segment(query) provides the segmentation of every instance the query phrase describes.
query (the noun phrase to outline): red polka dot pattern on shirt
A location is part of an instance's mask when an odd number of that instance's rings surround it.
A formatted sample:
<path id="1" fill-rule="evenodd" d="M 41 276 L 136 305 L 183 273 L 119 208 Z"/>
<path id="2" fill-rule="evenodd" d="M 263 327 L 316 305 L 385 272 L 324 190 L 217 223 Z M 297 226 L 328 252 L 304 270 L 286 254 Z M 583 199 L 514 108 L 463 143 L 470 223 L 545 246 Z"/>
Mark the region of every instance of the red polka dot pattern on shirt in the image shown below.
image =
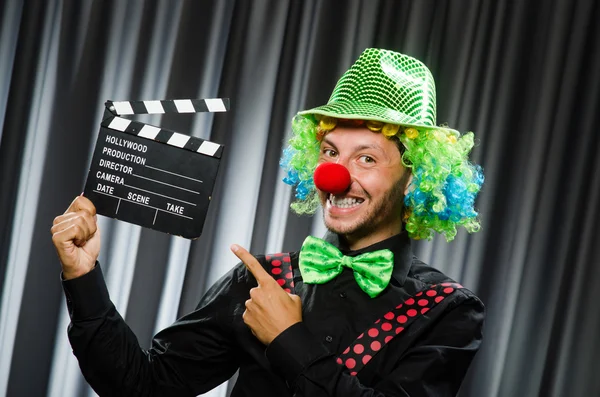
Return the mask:
<path id="1" fill-rule="evenodd" d="M 336 360 L 338 364 L 345 365 L 353 376 L 357 375 L 364 366 L 395 337 L 400 334 L 415 321 L 434 307 L 445 298 L 457 290 L 463 288 L 460 284 L 452 283 L 430 286 L 400 304 L 394 309 L 386 313 L 356 339 Z"/>
<path id="2" fill-rule="evenodd" d="M 278 253 L 274 254 L 266 255 L 265 258 L 267 262 L 267 269 L 280 286 L 288 293 L 294 293 L 294 286 L 291 259 L 289 253 Z"/>
<path id="3" fill-rule="evenodd" d="M 355 359 L 351 358 L 350 358 L 345 361 L 346 368 L 352 369 L 356 366 L 356 362 Z"/>

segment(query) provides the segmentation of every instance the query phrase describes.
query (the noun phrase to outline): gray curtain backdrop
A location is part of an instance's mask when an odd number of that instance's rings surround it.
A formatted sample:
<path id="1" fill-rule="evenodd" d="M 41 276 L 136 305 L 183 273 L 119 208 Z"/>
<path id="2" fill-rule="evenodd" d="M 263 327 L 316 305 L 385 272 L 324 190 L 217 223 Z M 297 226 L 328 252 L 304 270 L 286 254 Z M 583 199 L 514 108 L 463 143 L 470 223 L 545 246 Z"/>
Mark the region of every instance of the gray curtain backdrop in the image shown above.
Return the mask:
<path id="1" fill-rule="evenodd" d="M 461 396 L 599 396 L 600 392 L 597 358 L 600 353 L 600 312 L 596 306 L 600 276 L 599 256 L 600 146 L 600 4 L 592 0 L 346 0 L 187 0 L 73 0 L 3 1 L 0 10 L 0 395 L 65 397 L 94 395 L 80 374 L 66 337 L 68 320 L 59 278 L 59 265 L 48 233 L 53 220 L 82 191 L 106 100 L 231 97 L 229 114 L 145 116 L 139 120 L 227 145 L 202 238 L 192 242 L 99 216 L 103 236 L 102 261 L 112 299 L 145 347 L 156 332 L 193 308 L 208 286 L 237 262 L 227 247 L 235 241 L 258 253 L 298 249 L 306 234 L 323 234 L 320 216 L 298 217 L 288 211 L 292 190 L 282 183 L 277 159 L 290 132 L 289 121 L 298 110 L 325 103 L 338 77 L 366 47 L 375 46 L 400 51 L 425 61 L 437 80 L 438 120 L 462 131 L 475 131 L 478 143 L 471 157 L 485 168 L 486 182 L 477 203 L 484 228 L 475 236 L 461 232 L 451 245 L 440 239 L 413 245 L 418 256 L 474 290 L 488 307 L 485 339 L 461 391 Z M 208 395 L 227 396 L 227 384 Z"/>

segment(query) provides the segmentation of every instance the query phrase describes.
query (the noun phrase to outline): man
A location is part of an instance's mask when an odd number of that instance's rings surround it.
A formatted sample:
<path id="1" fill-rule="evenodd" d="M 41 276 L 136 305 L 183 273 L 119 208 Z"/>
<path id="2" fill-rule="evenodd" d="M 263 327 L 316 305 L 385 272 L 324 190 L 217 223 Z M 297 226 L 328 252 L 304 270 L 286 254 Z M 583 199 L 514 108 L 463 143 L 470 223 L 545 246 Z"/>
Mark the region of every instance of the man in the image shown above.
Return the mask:
<path id="1" fill-rule="evenodd" d="M 63 283 L 71 318 L 69 338 L 86 379 L 101 396 L 193 396 L 208 391 L 229 378 L 238 368 L 240 372 L 232 396 L 454 396 L 482 339 L 483 303 L 472 293 L 411 255 L 410 238 L 430 238 L 435 231 L 452 240 L 459 225 L 475 232 L 479 226 L 472 204 L 483 180 L 481 170 L 466 160 L 473 143 L 472 133 L 461 136 L 454 130 L 435 126 L 435 90 L 432 75 L 421 62 L 399 53 L 368 48 L 339 81 L 327 105 L 299 113 L 292 124 L 294 134 L 280 164 L 287 172 L 285 182 L 296 186 L 297 200 L 291 207 L 298 213 L 313 212 L 320 203 L 329 233 L 324 240 L 308 236 L 300 252 L 254 257 L 236 244 L 231 249 L 242 261 L 210 289 L 194 311 L 156 335 L 149 351 L 141 350 L 136 339 L 110 301 L 97 258 L 101 244 L 93 204 L 84 197 L 76 198 L 64 215 L 55 218 L 52 235 L 62 265 Z"/>

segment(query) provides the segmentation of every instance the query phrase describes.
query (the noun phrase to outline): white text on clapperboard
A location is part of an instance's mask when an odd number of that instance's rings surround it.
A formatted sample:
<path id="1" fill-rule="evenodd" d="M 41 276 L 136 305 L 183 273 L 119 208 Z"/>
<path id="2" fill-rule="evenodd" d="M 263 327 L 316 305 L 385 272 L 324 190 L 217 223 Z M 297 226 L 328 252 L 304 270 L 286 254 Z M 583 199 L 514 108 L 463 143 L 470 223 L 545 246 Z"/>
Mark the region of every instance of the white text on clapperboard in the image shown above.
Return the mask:
<path id="1" fill-rule="evenodd" d="M 139 190 L 144 189 L 126 184 L 125 176 L 116 175 L 109 171 L 105 172 L 98 170 L 95 175 L 97 179 L 107 183 L 98 183 L 96 189 L 99 192 L 110 195 L 115 195 L 114 186 L 108 184 L 115 184 L 122 185 Z M 146 167 L 146 158 L 139 155 L 122 151 L 118 149 L 104 146 L 101 151 L 103 155 Z M 106 135 L 106 143 L 119 147 L 125 148 L 141 154 L 147 153 L 148 149 L 146 145 L 109 135 Z M 133 173 L 133 167 L 125 165 L 105 159 L 99 159 L 99 166 L 118 173 L 140 177 L 142 177 Z M 124 198 L 131 202 L 138 203 L 147 206 L 153 207 L 150 196 L 136 192 L 128 191 Z M 166 202 L 166 211 L 174 214 L 183 215 L 185 207 L 178 203 Z M 160 194 L 148 190 L 148 193 Z M 176 201 L 183 201 L 176 198 L 172 198 Z M 187 204 L 195 205 L 192 202 Z M 160 181 L 154 181 L 160 183 Z"/>

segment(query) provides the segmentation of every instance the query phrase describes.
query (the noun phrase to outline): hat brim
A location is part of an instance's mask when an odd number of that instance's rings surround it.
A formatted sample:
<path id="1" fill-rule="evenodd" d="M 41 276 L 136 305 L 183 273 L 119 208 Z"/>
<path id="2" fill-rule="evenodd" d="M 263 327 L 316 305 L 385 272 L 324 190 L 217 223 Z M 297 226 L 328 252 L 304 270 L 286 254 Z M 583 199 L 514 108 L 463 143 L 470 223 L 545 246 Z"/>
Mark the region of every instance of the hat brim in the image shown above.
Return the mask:
<path id="1" fill-rule="evenodd" d="M 400 125 L 406 127 L 424 128 L 444 131 L 452 134 L 458 137 L 460 135 L 458 131 L 450 128 L 423 124 L 418 122 L 415 118 L 398 111 L 372 104 L 353 102 L 336 102 L 303 111 L 297 113 L 300 115 L 318 115 L 344 119 L 348 119 L 371 120 Z"/>

